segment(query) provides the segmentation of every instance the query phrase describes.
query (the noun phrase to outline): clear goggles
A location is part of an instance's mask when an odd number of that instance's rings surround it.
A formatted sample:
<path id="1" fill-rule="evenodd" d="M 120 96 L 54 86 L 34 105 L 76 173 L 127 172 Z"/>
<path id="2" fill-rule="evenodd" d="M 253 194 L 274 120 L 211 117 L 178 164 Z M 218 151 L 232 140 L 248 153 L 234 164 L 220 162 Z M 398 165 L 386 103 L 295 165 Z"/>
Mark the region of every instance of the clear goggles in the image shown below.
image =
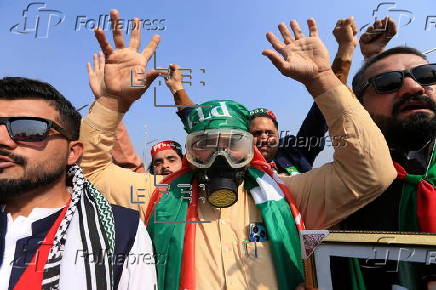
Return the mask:
<path id="1" fill-rule="evenodd" d="M 206 130 L 188 134 L 186 142 L 186 158 L 190 163 L 199 168 L 209 168 L 215 160 L 217 156 L 221 156 L 225 157 L 229 165 L 233 168 L 240 168 L 250 163 L 253 157 L 253 136 L 248 132 L 235 129 L 210 129 Z"/>

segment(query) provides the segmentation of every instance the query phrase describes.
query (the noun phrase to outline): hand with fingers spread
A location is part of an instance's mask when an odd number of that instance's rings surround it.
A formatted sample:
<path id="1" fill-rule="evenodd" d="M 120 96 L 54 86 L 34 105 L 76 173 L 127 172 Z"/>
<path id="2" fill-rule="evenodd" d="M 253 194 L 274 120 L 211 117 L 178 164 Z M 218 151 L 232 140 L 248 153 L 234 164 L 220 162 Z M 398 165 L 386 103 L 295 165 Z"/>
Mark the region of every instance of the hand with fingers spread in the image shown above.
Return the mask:
<path id="1" fill-rule="evenodd" d="M 116 10 L 111 10 L 110 14 L 113 25 L 112 28 L 113 37 L 116 49 L 113 49 L 107 40 L 104 31 L 100 28 L 95 29 L 95 35 L 105 56 L 105 65 L 104 80 L 106 87 L 107 94 L 112 98 L 116 97 L 122 103 L 118 103 L 123 111 L 130 106 L 134 101 L 140 98 L 153 81 L 161 72 L 154 70 L 146 71 L 146 65 L 158 46 L 160 39 L 160 35 L 154 35 L 151 40 L 143 51 L 139 53 L 141 35 L 140 34 L 140 21 L 137 17 L 134 20 L 135 27 L 132 31 L 129 47 L 125 47 L 122 31 L 119 24 L 119 12 Z"/>
<path id="2" fill-rule="evenodd" d="M 105 59 L 104 55 L 101 51 L 99 54 L 93 54 L 94 69 L 88 61 L 87 66 L 89 79 L 89 83 L 92 91 L 96 99 L 100 98 L 101 96 L 106 95 L 106 87 L 104 79 L 105 65 Z"/>
<path id="3" fill-rule="evenodd" d="M 183 84 L 183 77 L 182 72 L 178 69 L 180 69 L 180 66 L 176 64 L 170 64 L 169 67 L 168 72 L 165 72 L 165 81 L 167 86 L 173 94 L 178 91 L 184 89 Z"/>
<path id="4" fill-rule="evenodd" d="M 397 31 L 397 27 L 395 22 L 391 17 L 386 17 L 382 20 L 376 20 L 373 25 L 368 27 L 365 33 L 362 34 L 359 41 L 361 52 L 365 59 L 380 53 L 383 51 L 389 41 L 396 35 Z"/>
<path id="5" fill-rule="evenodd" d="M 290 32 L 286 25 L 282 22 L 278 27 L 284 40 L 284 44 L 271 32 L 267 33 L 267 39 L 272 45 L 275 50 L 283 56 L 281 57 L 274 51 L 269 49 L 263 51 L 263 55 L 267 56 L 271 61 L 284 76 L 290 77 L 306 85 L 311 92 L 316 94 L 325 90 L 325 86 L 317 81 L 325 77 L 332 78 L 336 78 L 331 70 L 328 51 L 318 36 L 318 30 L 315 20 L 311 18 L 307 20 L 310 33 L 308 38 L 304 36 L 298 24 L 295 20 L 291 21 L 290 26 L 296 38 L 292 37 Z"/>
<path id="6" fill-rule="evenodd" d="M 339 46 L 352 46 L 354 49 L 357 45 L 357 38 L 354 36 L 357 34 L 358 30 L 353 16 L 352 16 L 345 19 L 340 19 L 338 20 L 332 33 L 333 33 Z"/>

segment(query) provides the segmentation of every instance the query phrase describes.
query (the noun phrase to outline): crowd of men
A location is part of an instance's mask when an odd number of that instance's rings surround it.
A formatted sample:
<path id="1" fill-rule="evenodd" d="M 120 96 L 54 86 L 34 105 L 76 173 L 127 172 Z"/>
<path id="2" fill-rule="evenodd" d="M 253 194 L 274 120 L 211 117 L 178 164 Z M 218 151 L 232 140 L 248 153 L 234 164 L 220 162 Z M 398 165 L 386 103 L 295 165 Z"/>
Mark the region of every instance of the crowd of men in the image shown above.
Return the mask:
<path id="1" fill-rule="evenodd" d="M 280 136 L 278 117 L 264 103 L 250 111 L 244 105 L 232 100 L 210 100 L 197 107 L 184 88 L 179 65 L 170 64 L 167 71 L 146 70 L 147 63 L 159 45 L 159 35 L 154 35 L 141 52 L 141 33 L 139 19 L 135 19 L 128 46 L 119 27 L 119 11 L 111 10 L 113 47 L 100 27 L 94 31 L 102 52 L 94 55 L 94 65 L 88 63 L 89 83 L 96 99 L 84 119 L 65 97 L 50 84 L 21 77 L 4 77 L 0 83 L 0 289 L 154 289 L 305 289 L 305 275 L 299 232 L 305 229 L 331 229 L 378 231 L 404 231 L 436 233 L 435 147 L 436 115 L 436 64 L 430 63 L 424 54 L 412 47 L 385 48 L 396 32 L 396 24 L 388 17 L 377 21 L 357 40 L 357 29 L 353 17 L 338 20 L 332 32 L 339 46 L 334 61 L 330 63 L 329 53 L 319 37 L 316 21 L 311 18 L 307 20 L 308 32 L 307 37 L 296 21 L 278 26 L 282 39 L 270 32 L 265 35 L 272 48 L 262 52 L 284 77 L 293 79 L 306 87 L 314 102 L 296 135 Z M 133 148 L 122 119 L 157 77 L 163 77 L 178 107 L 178 115 L 187 134 L 184 153 L 180 144 L 172 140 L 161 141 L 151 147 L 152 162 L 147 169 Z M 334 289 L 436 289 L 436 268 L 432 265 L 404 264 L 397 272 L 387 271 L 385 267 L 365 267 L 365 260 L 336 259 L 331 262 Z M 300 145 L 299 139 L 323 138 L 328 130 L 330 136 L 340 137 L 341 146 L 335 146 L 333 161 L 312 170 L 314 159 L 324 148 L 324 143 Z M 348 88 L 347 82 L 354 51 L 358 44 L 365 60 Z M 147 76 L 131 85 L 131 72 Z"/>

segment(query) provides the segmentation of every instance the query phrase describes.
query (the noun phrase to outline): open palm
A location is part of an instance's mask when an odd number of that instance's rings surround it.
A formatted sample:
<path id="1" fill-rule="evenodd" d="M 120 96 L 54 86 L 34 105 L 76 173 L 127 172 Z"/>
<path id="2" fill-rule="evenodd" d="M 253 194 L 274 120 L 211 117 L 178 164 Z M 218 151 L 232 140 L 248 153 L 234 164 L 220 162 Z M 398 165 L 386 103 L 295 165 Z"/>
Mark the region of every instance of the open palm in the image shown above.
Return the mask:
<path id="1" fill-rule="evenodd" d="M 159 43 L 160 39 L 159 35 L 154 35 L 145 49 L 140 53 L 138 52 L 141 40 L 139 19 L 135 18 L 134 21 L 135 26 L 132 32 L 129 47 L 125 47 L 123 36 L 119 24 L 119 14 L 117 10 L 112 10 L 110 14 L 114 24 L 112 29 L 114 42 L 117 49 L 114 50 L 108 42 L 102 29 L 96 28 L 95 35 L 105 56 L 105 63 L 104 80 L 106 88 L 108 94 L 132 101 L 140 98 L 153 81 L 160 73 L 156 70 L 146 71 L 146 67 L 147 63 L 155 51 Z"/>
<path id="2" fill-rule="evenodd" d="M 282 57 L 272 50 L 266 50 L 262 53 L 268 57 L 282 74 L 305 84 L 318 77 L 320 73 L 330 70 L 329 54 L 323 43 L 318 37 L 318 33 L 316 23 L 314 19 L 308 19 L 307 23 L 310 31 L 309 37 L 305 37 L 302 33 L 297 21 L 291 21 L 291 28 L 296 38 L 292 37 L 290 32 L 286 25 L 282 23 L 278 26 L 284 41 L 283 43 L 271 32 L 267 33 L 267 39 L 276 51 L 282 55 Z"/>

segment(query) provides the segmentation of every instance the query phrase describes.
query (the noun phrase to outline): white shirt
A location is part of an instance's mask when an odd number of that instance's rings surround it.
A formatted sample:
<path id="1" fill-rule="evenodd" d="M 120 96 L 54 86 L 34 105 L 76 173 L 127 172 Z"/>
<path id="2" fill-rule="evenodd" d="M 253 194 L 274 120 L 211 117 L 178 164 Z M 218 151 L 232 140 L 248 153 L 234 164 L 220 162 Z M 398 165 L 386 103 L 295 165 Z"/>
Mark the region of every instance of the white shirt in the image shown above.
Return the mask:
<path id="1" fill-rule="evenodd" d="M 157 284 L 156 274 L 151 240 L 142 221 L 139 221 L 134 243 L 130 251 L 128 258 L 124 262 L 122 274 L 118 285 L 118 289 L 154 289 L 154 285 Z M 67 233 L 67 238 L 61 263 L 59 289 L 86 289 L 86 280 L 85 269 L 83 261 L 83 252 L 81 239 L 79 229 L 79 214 L 76 212 L 73 217 Z M 40 219 L 45 218 L 61 209 L 57 208 L 34 208 L 28 217 L 20 216 L 14 219 L 8 212 L 7 217 L 7 230 L 5 238 L 5 250 L 3 256 L 3 263 L 0 267 L 0 290 L 7 290 L 9 287 L 9 279 L 11 274 L 15 251 L 16 244 L 18 240 L 32 235 L 32 223 Z"/>

